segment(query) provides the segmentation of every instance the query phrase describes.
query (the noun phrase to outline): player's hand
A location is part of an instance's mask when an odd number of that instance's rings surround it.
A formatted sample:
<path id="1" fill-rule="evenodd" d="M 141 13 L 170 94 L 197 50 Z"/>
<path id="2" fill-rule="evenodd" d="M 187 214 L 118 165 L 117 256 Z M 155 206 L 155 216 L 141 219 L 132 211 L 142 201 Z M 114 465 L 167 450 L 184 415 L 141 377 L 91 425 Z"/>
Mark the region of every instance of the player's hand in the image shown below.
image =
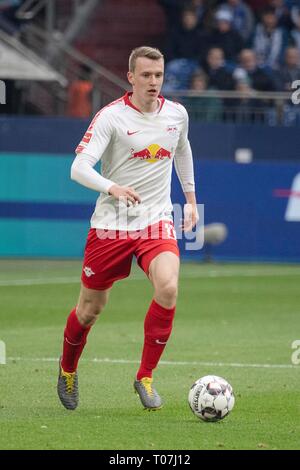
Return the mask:
<path id="1" fill-rule="evenodd" d="M 141 199 L 137 192 L 132 188 L 130 187 L 126 187 L 120 186 L 115 184 L 110 187 L 108 191 L 110 195 L 112 195 L 115 199 L 123 201 L 127 206 L 135 205 L 140 203 Z"/>
<path id="2" fill-rule="evenodd" d="M 192 230 L 197 223 L 199 219 L 199 216 L 196 203 L 194 204 L 188 203 L 184 205 L 184 217 L 182 225 L 180 227 L 184 232 L 188 232 Z"/>

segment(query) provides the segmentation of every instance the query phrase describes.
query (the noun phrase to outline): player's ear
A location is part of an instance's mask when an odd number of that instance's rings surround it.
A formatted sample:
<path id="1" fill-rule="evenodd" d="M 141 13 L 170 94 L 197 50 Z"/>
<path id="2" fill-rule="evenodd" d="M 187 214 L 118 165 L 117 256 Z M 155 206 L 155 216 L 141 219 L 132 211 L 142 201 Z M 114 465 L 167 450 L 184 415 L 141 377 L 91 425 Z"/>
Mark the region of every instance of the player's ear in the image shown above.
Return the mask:
<path id="1" fill-rule="evenodd" d="M 129 71 L 127 74 L 127 76 L 128 80 L 131 85 L 134 85 L 133 73 Z"/>

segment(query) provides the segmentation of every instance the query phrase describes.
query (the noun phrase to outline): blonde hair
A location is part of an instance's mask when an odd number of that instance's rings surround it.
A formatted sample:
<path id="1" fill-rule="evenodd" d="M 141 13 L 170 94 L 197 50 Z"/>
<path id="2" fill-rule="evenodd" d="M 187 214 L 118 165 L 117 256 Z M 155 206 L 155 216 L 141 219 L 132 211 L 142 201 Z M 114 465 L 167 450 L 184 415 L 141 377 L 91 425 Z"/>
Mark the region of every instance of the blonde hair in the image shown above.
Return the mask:
<path id="1" fill-rule="evenodd" d="M 164 57 L 162 53 L 161 53 L 159 49 L 150 47 L 148 46 L 143 46 L 133 49 L 132 51 L 129 58 L 129 70 L 130 72 L 134 72 L 137 58 L 141 57 L 145 57 L 150 59 L 153 60 L 157 60 L 164 59 Z"/>

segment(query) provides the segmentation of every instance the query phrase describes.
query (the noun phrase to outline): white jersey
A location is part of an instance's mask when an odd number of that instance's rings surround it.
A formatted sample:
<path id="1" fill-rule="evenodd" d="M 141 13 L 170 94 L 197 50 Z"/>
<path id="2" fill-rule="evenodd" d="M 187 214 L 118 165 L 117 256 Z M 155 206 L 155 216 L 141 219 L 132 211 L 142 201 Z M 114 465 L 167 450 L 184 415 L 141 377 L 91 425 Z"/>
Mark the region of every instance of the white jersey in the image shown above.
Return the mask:
<path id="1" fill-rule="evenodd" d="M 138 230 L 161 220 L 172 220 L 172 205 L 170 196 L 172 167 L 174 156 L 177 173 L 184 191 L 189 192 L 194 190 L 194 175 L 190 168 L 192 164 L 191 148 L 188 139 L 188 116 L 184 107 L 180 104 L 159 97 L 160 107 L 155 113 L 142 113 L 133 105 L 130 99 L 131 93 L 127 93 L 125 96 L 110 104 L 98 112 L 77 148 L 76 153 L 89 155 L 101 161 L 101 175 L 114 184 L 131 187 L 140 195 L 141 203 L 136 206 L 128 208 L 110 195 L 102 192 L 98 199 L 91 220 L 91 227 L 96 228 L 116 230 Z"/>

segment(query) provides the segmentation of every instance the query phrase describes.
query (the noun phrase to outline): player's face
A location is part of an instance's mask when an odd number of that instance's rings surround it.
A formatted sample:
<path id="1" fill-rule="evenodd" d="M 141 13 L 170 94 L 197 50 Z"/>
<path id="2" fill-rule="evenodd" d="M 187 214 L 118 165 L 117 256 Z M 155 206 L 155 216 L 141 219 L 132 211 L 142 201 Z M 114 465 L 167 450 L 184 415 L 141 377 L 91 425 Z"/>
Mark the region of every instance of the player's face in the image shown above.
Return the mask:
<path id="1" fill-rule="evenodd" d="M 132 86 L 134 94 L 141 100 L 148 103 L 156 101 L 160 92 L 163 83 L 164 71 L 164 63 L 163 59 L 155 60 L 150 59 L 145 57 L 140 57 L 136 60 L 136 64 L 134 72 L 128 72 L 128 79 Z"/>

